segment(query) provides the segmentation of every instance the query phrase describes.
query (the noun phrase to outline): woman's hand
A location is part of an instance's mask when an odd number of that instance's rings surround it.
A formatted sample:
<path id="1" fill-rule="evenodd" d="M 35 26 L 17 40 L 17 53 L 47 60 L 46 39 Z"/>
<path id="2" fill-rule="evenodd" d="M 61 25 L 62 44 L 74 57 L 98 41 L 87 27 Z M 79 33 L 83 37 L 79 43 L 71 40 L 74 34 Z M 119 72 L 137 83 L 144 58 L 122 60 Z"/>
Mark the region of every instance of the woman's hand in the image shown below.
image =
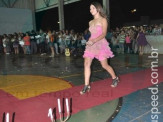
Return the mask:
<path id="1" fill-rule="evenodd" d="M 95 43 L 93 40 L 88 40 L 90 41 L 86 42 L 86 45 L 91 46 Z"/>

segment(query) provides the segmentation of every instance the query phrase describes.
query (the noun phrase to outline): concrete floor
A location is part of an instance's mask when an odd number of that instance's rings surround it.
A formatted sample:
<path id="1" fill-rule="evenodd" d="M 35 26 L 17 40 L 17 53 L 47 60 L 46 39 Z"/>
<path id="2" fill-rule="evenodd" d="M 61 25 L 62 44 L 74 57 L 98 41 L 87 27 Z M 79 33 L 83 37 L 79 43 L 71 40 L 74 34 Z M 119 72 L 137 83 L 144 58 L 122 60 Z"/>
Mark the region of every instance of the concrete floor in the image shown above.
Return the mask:
<path id="1" fill-rule="evenodd" d="M 69 82 L 75 86 L 80 85 L 84 83 L 84 78 L 83 71 L 84 69 L 82 56 L 78 56 L 74 57 L 75 56 L 66 57 L 63 55 L 56 56 L 53 58 L 51 58 L 47 55 L 43 56 L 37 55 L 25 55 L 19 54 L 21 55 L 0 55 L 0 76 L 17 75 L 30 75 L 47 76 L 59 78 Z M 145 96 L 150 94 L 148 89 L 143 89 L 122 98 L 123 100 L 121 110 L 117 110 L 117 106 L 120 104 L 121 100 L 117 99 L 98 106 L 92 108 L 85 111 L 82 111 L 72 116 L 67 122 L 103 122 L 107 121 L 120 122 L 149 122 L 150 118 L 150 106 L 149 99 L 150 97 L 146 98 Z M 153 60 L 148 57 L 151 54 L 145 54 L 147 55 L 140 56 L 136 54 L 118 54 L 110 60 L 110 64 L 118 75 L 125 74 L 145 69 L 151 67 L 151 62 Z M 93 60 L 92 69 L 91 82 L 105 79 L 111 76 L 104 70 L 102 68 L 100 64 L 97 60 Z M 163 85 L 162 83 L 159 85 L 160 89 L 159 104 L 159 108 L 163 113 L 163 100 L 162 93 Z M 163 59 L 163 55 L 159 54 L 159 66 L 163 66 L 163 62 L 161 60 Z M 114 114 L 115 116 L 118 112 L 118 115 L 114 118 L 109 119 Z M 158 119 L 163 121 L 162 113 Z"/>

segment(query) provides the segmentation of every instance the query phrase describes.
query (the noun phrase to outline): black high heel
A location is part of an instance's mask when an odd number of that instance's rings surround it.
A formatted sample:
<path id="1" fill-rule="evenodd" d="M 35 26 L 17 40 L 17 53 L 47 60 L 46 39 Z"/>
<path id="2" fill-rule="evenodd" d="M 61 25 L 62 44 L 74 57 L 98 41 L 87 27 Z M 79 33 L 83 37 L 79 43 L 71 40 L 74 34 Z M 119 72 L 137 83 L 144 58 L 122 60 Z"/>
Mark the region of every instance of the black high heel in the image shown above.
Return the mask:
<path id="1" fill-rule="evenodd" d="M 87 93 L 85 92 L 89 92 L 91 87 L 89 86 L 91 85 L 85 85 L 83 89 L 82 88 L 82 92 L 81 90 L 80 93 L 81 95 Z"/>
<path id="2" fill-rule="evenodd" d="M 117 76 L 116 78 L 112 80 L 112 82 L 111 87 L 115 87 L 119 84 L 117 83 L 120 82 L 119 78 Z"/>

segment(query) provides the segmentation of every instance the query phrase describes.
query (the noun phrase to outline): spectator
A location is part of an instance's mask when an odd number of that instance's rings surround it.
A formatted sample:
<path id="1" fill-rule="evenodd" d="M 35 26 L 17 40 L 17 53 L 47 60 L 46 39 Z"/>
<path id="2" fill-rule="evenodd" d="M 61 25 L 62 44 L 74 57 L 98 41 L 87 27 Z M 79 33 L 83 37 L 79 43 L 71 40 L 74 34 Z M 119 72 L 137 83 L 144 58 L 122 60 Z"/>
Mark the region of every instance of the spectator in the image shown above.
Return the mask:
<path id="1" fill-rule="evenodd" d="M 13 40 L 13 44 L 14 52 L 15 54 L 19 54 L 19 41 L 16 35 L 14 35 Z"/>
<path id="2" fill-rule="evenodd" d="M 156 24 L 153 30 L 153 34 L 158 35 L 160 35 L 162 31 L 161 28 L 162 27 L 160 27 Z"/>
<path id="3" fill-rule="evenodd" d="M 124 53 L 124 49 L 125 37 L 125 32 L 122 30 L 118 37 L 119 50 L 118 53 L 122 53 L 123 54 Z"/>
<path id="4" fill-rule="evenodd" d="M 127 53 L 131 53 L 132 48 L 131 39 L 130 35 L 127 33 L 125 38 L 126 48 Z"/>
<path id="5" fill-rule="evenodd" d="M 143 27 L 141 27 L 137 37 L 137 40 L 139 48 L 139 55 L 143 55 L 144 51 L 144 45 L 145 47 L 148 43 L 145 36 Z"/>
<path id="6" fill-rule="evenodd" d="M 36 38 L 36 34 L 34 30 L 32 30 L 30 34 L 30 38 L 31 46 L 31 54 L 36 54 L 37 52 L 37 45 Z"/>
<path id="7" fill-rule="evenodd" d="M 24 54 L 31 54 L 30 47 L 30 37 L 28 33 L 26 31 L 26 34 L 24 38 L 23 37 L 24 42 L 24 46 L 25 50 L 24 49 Z"/>
<path id="8" fill-rule="evenodd" d="M 0 34 L 0 54 L 4 53 L 3 52 L 3 47 L 2 36 Z"/>

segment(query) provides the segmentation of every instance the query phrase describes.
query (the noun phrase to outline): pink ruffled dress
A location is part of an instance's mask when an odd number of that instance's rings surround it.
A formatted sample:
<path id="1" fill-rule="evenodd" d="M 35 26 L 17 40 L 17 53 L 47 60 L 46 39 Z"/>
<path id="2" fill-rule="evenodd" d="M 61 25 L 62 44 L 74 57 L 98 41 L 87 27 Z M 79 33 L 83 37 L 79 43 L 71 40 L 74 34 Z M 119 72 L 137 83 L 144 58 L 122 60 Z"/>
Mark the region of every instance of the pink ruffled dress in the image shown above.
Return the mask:
<path id="1" fill-rule="evenodd" d="M 95 58 L 99 60 L 100 61 L 101 61 L 107 58 L 111 58 L 115 56 L 114 55 L 109 46 L 109 44 L 105 38 L 104 38 L 100 40 L 95 43 L 91 46 L 86 46 L 86 49 L 85 49 L 83 57 L 85 58 L 86 57 L 93 58 L 91 59 Z M 90 26 L 89 31 L 91 32 L 91 36 L 90 39 L 92 39 L 96 38 L 102 34 L 102 26 L 100 25 L 96 25 L 94 26 Z"/>

